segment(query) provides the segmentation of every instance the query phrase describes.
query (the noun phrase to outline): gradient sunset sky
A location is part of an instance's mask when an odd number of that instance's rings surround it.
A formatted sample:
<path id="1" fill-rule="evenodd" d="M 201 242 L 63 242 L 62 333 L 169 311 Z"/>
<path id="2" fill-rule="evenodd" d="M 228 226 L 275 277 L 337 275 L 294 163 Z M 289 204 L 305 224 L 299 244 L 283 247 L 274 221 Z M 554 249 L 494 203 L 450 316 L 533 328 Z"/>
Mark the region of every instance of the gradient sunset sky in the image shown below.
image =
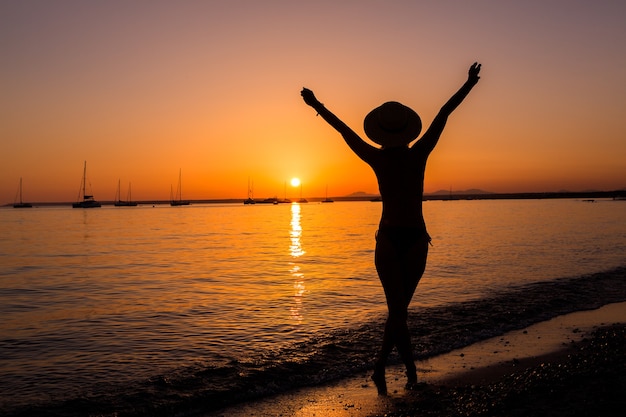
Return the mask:
<path id="1" fill-rule="evenodd" d="M 275 1 L 177 1 L 1 0 L 0 5 L 0 203 L 12 203 L 22 176 L 25 201 L 75 201 L 85 160 L 94 195 L 99 200 L 113 200 L 119 178 L 123 191 L 132 183 L 133 199 L 167 199 L 181 169 L 185 199 L 246 198 L 248 178 L 254 183 L 254 198 L 283 196 L 286 181 L 299 176 L 305 197 L 348 194 L 357 191 L 378 193 L 374 173 L 352 153 L 338 134 L 300 100 L 301 87 L 311 88 L 322 103 L 363 136 L 363 116 L 386 100 L 400 101 L 418 111 L 426 127 L 443 104 L 465 82 L 468 67 L 476 60 L 482 64 L 481 81 L 452 116 L 427 166 L 425 191 L 478 188 L 494 192 L 534 192 L 567 190 L 612 190 L 626 188 L 626 2 L 622 0 L 376 1 L 369 0 Z M 299 197 L 300 190 L 287 186 L 287 197 Z"/>

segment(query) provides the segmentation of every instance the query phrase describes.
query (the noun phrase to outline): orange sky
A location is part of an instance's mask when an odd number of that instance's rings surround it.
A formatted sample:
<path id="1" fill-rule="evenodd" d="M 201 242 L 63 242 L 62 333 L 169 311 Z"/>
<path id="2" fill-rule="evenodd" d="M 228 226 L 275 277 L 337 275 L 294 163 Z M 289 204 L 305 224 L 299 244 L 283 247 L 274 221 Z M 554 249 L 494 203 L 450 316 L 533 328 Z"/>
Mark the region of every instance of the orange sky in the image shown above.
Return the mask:
<path id="1" fill-rule="evenodd" d="M 0 204 L 13 202 L 21 176 L 24 182 L 24 199 L 30 201 L 75 201 L 85 160 L 96 200 L 113 200 L 119 178 L 124 190 L 131 181 L 134 199 L 166 199 L 182 168 L 184 198 L 245 198 L 248 178 L 253 180 L 255 198 L 283 196 L 285 181 L 299 176 L 305 197 L 330 195 L 337 196 L 359 191 L 378 192 L 373 172 L 352 154 L 339 135 L 300 100 L 299 91 L 304 85 L 312 89 L 323 103 L 362 135 L 363 116 L 386 100 L 395 100 L 415 108 L 427 126 L 443 103 L 464 83 L 469 65 L 477 59 L 483 64 L 482 80 L 452 116 L 427 166 L 425 191 L 478 188 L 495 192 L 579 190 L 612 190 L 626 187 L 626 81 L 626 24 L 626 3 L 622 1 L 531 0 L 523 2 L 483 1 L 245 1 L 120 1 L 94 2 L 60 0 L 56 1 L 0 2 Z M 301 190 L 288 187 L 287 196 L 298 197 Z"/>

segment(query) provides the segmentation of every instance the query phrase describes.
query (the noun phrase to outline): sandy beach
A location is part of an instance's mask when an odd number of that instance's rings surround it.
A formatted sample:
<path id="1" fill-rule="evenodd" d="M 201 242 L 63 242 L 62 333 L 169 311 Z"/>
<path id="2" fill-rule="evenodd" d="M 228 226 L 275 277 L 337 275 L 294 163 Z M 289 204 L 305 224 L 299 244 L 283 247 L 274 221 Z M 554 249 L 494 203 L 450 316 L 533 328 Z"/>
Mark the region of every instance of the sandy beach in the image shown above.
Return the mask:
<path id="1" fill-rule="evenodd" d="M 308 417 L 409 416 L 622 416 L 626 405 L 626 302 L 606 305 L 598 309 L 567 314 L 489 339 L 418 363 L 419 376 L 424 385 L 415 391 L 405 391 L 403 369 L 397 366 L 388 368 L 387 377 L 389 395 L 378 396 L 367 372 L 326 385 L 298 390 L 256 402 L 248 403 L 204 415 L 204 417 L 230 416 L 234 417 L 253 416 L 259 417 L 280 416 Z"/>

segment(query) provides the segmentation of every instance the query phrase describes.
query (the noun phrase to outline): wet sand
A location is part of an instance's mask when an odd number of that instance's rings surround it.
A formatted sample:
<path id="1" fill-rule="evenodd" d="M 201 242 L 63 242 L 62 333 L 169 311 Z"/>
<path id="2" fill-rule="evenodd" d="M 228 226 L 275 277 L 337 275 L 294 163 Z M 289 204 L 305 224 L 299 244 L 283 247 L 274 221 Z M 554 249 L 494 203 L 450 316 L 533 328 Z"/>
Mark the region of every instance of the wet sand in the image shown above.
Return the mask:
<path id="1" fill-rule="evenodd" d="M 405 380 L 402 368 L 397 366 L 389 367 L 387 371 L 388 396 L 378 396 L 367 372 L 328 385 L 301 389 L 255 402 L 247 403 L 204 415 L 204 417 L 233 416 L 359 417 L 364 416 L 554 416 L 621 416 L 626 408 L 626 302 L 607 305 L 599 309 L 568 314 L 462 348 L 418 363 L 419 376 L 424 385 L 417 391 L 407 391 L 404 387 Z"/>

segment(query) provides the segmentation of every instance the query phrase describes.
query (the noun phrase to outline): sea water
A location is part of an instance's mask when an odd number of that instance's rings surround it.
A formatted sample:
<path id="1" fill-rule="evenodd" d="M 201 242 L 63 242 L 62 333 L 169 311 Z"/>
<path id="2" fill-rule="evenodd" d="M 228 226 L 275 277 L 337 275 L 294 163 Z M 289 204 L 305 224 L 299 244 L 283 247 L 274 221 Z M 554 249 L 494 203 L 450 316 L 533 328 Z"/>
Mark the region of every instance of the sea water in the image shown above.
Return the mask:
<path id="1" fill-rule="evenodd" d="M 0 208 L 0 412 L 7 414 L 23 408 L 58 406 L 68 412 L 82 399 L 80 410 L 99 410 L 103 415 L 158 408 L 161 400 L 174 409 L 209 408 L 310 383 L 320 382 L 367 368 L 376 348 L 387 307 L 373 264 L 374 238 L 381 209 L 380 202 L 337 202 L 332 204 L 218 205 L 111 207 L 87 210 L 53 207 L 18 210 Z M 424 212 L 432 243 L 427 268 L 411 305 L 417 356 L 436 354 L 506 329 L 501 322 L 490 318 L 496 308 L 503 307 L 501 318 L 520 308 L 510 326 L 523 325 L 520 317 L 532 321 L 568 309 L 584 308 L 621 297 L 626 255 L 626 201 L 612 201 L 550 200 L 517 200 L 425 201 Z M 612 293 L 593 287 L 594 281 L 618 288 Z M 554 298 L 557 293 L 569 294 L 566 303 Z M 472 323 L 483 320 L 480 328 L 472 329 Z"/>

